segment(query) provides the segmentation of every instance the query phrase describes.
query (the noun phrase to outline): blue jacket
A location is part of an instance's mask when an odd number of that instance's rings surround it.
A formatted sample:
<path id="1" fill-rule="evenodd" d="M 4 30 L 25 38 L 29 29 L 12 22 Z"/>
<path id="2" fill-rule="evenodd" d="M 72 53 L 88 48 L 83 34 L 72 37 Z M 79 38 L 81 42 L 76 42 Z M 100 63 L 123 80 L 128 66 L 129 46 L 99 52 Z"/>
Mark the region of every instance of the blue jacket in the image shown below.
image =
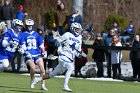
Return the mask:
<path id="1" fill-rule="evenodd" d="M 75 22 L 80 23 L 78 24 L 82 24 L 82 19 L 81 15 L 76 16 L 74 19 L 73 15 L 72 17 L 73 13 L 70 17 L 69 21 L 69 25 Z"/>
<path id="2" fill-rule="evenodd" d="M 18 11 L 16 14 L 16 19 L 18 19 L 22 21 L 25 16 L 23 12 L 22 11 Z"/>
<path id="3" fill-rule="evenodd" d="M 128 26 L 125 30 L 125 35 L 132 36 L 136 35 L 135 34 L 135 28 L 133 27 Z"/>

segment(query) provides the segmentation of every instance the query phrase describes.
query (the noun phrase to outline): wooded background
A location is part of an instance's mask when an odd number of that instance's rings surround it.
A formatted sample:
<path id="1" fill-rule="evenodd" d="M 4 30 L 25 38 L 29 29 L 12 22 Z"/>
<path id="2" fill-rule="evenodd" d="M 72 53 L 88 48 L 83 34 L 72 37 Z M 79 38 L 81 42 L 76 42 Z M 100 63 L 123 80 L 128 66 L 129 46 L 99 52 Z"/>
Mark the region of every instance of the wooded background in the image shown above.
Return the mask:
<path id="1" fill-rule="evenodd" d="M 104 29 L 104 24 L 106 19 L 111 12 L 114 12 L 129 19 L 130 20 L 132 20 L 137 30 L 140 28 L 140 0 L 84 0 L 84 5 L 83 16 L 84 24 L 93 24 L 94 26 L 95 31 L 100 32 Z M 44 13 L 50 9 L 56 9 L 56 0 L 11 0 L 12 4 L 13 7 L 15 12 L 17 11 L 17 6 L 21 4 L 23 4 L 24 8 L 29 14 L 29 16 L 33 19 L 34 19 L 37 24 L 44 24 Z M 72 7 L 72 0 L 61 0 L 64 1 L 66 9 L 68 9 L 71 13 Z M 4 2 L 4 0 L 0 0 L 0 4 L 1 6 Z"/>

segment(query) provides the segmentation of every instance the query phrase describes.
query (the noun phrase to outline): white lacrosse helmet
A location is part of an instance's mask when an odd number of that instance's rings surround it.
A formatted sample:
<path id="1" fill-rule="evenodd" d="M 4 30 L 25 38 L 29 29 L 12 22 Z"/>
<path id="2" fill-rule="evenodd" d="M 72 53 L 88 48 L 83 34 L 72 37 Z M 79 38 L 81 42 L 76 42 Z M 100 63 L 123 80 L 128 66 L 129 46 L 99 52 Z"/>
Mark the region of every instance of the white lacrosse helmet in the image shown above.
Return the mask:
<path id="1" fill-rule="evenodd" d="M 34 25 L 34 21 L 31 19 L 27 19 L 26 21 L 26 25 L 29 26 L 33 26 Z"/>
<path id="2" fill-rule="evenodd" d="M 74 35 L 79 36 L 82 30 L 82 28 L 81 24 L 75 22 L 71 24 L 71 30 Z"/>
<path id="3" fill-rule="evenodd" d="M 75 22 L 71 24 L 71 30 L 74 30 L 74 28 L 81 29 L 82 31 L 82 27 L 81 24 L 80 24 L 76 22 Z"/>
<path id="4" fill-rule="evenodd" d="M 12 23 L 14 27 L 17 25 L 23 26 L 23 22 L 21 20 L 17 19 L 13 19 Z"/>

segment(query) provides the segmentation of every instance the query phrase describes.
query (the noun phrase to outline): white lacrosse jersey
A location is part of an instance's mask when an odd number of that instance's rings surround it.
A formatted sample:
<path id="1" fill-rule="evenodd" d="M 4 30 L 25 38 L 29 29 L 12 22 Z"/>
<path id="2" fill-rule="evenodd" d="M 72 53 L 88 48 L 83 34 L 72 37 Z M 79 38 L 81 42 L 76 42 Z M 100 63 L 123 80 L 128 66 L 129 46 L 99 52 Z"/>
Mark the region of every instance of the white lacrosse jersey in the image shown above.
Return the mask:
<path id="1" fill-rule="evenodd" d="M 81 50 L 82 40 L 82 36 L 80 35 L 76 37 L 72 33 L 68 32 L 67 32 L 61 36 L 63 40 L 58 48 L 59 60 L 61 60 L 67 62 L 74 62 L 75 56 L 81 56 Z"/>

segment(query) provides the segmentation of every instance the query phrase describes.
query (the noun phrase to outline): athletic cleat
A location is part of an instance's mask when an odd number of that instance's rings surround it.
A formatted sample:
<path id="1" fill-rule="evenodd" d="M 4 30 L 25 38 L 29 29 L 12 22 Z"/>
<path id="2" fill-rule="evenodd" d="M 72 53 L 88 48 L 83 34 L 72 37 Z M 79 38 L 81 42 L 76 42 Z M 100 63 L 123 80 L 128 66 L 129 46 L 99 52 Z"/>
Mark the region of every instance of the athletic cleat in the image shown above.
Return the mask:
<path id="1" fill-rule="evenodd" d="M 73 91 L 69 88 L 63 88 L 63 91 L 71 92 Z"/>
<path id="2" fill-rule="evenodd" d="M 43 90 L 47 91 L 48 89 L 44 86 L 46 85 L 42 85 L 41 88 L 41 90 Z"/>
<path id="3" fill-rule="evenodd" d="M 34 79 L 33 81 L 32 79 L 30 86 L 31 89 L 34 89 L 35 87 Z"/>
<path id="4" fill-rule="evenodd" d="M 35 88 L 35 84 L 41 81 L 42 79 L 42 77 L 35 77 L 31 82 L 30 88 L 31 86 L 31 88 Z"/>

